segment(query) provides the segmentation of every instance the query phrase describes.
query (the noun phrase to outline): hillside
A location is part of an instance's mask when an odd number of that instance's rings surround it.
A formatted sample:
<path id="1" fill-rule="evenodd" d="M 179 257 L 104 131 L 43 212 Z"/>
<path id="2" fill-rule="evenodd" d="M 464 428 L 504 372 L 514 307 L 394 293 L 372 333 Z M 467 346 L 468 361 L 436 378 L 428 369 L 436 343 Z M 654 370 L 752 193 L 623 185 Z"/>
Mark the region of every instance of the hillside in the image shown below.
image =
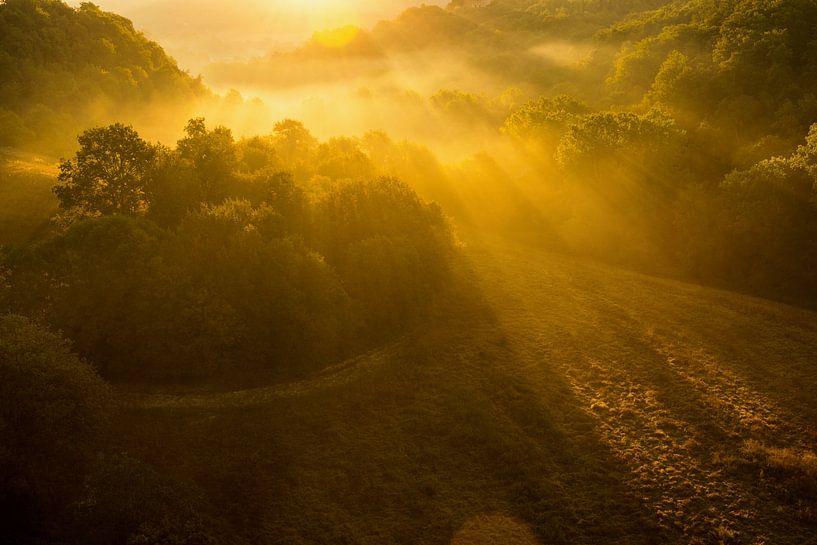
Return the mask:
<path id="1" fill-rule="evenodd" d="M 589 71 L 586 52 L 572 60 L 553 53 L 552 48 L 576 46 L 589 51 L 595 33 L 627 16 L 666 4 L 668 0 L 629 0 L 612 3 L 553 0 L 500 0 L 492 2 L 450 2 L 447 7 L 419 2 L 391 19 L 382 20 L 370 28 L 343 27 L 315 33 L 304 45 L 289 51 L 274 49 L 264 56 L 242 61 L 224 61 L 211 64 L 205 70 L 208 80 L 222 86 L 247 86 L 272 91 L 313 84 L 361 80 L 373 87 L 386 76 L 418 88 L 436 85 L 456 86 L 471 90 L 501 90 L 511 85 L 537 93 L 557 91 L 586 92 L 586 87 L 603 85 L 603 75 Z M 408 83 L 399 77 L 411 74 Z M 428 69 L 433 58 L 433 70 Z"/>
<path id="2" fill-rule="evenodd" d="M 208 93 L 201 81 L 182 71 L 158 44 L 149 40 L 124 17 L 103 11 L 89 1 L 74 9 L 60 0 L 7 0 L 0 4 L 0 92 L 0 146 L 22 147 L 57 154 L 70 150 L 76 134 L 85 128 L 123 116 L 123 111 L 193 100 Z"/>
<path id="3" fill-rule="evenodd" d="M 0 516 L 0 544 L 60 545 L 441 544 L 540 544 L 817 545 L 817 61 L 817 0 L 534 0 L 452 1 L 448 7 L 421 5 L 366 29 L 338 22 L 296 48 L 259 57 L 249 35 L 254 25 L 214 21 L 228 35 L 247 37 L 245 56 L 211 57 L 211 82 L 229 94 L 215 96 L 123 18 L 84 1 L 76 9 L 59 0 L 0 0 Z M 152 0 L 167 19 L 217 44 L 216 34 Z M 363 8 L 363 0 L 315 0 L 308 11 L 289 0 L 293 14 L 344 4 Z M 252 7 L 212 0 L 202 5 L 254 19 Z"/>
<path id="4" fill-rule="evenodd" d="M 817 496 L 815 374 L 813 356 L 817 340 L 817 316 L 811 312 L 692 285 L 615 270 L 497 240 L 472 240 L 466 251 L 477 290 L 464 293 L 421 330 L 388 347 L 294 384 L 222 394 L 119 394 L 124 406 L 118 425 L 132 431 L 114 441 L 128 453 L 204 490 L 214 510 L 223 514 L 238 537 L 278 543 L 806 543 L 813 542 Z"/>
<path id="5" fill-rule="evenodd" d="M 7 149 L 0 149 L 0 246 L 23 243 L 43 232 L 57 209 L 57 202 L 51 190 L 57 171 L 54 165 L 40 157 Z"/>

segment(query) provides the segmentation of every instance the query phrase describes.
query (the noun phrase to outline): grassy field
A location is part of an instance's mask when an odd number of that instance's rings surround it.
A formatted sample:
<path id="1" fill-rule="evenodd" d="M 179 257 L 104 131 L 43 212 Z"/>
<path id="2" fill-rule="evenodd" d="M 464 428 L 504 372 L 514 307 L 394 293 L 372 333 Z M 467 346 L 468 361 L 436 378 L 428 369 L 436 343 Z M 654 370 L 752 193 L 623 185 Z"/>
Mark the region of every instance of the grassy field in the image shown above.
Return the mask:
<path id="1" fill-rule="evenodd" d="M 817 543 L 817 433 L 817 314 L 757 299 L 613 269 L 492 239 L 471 239 L 466 248 L 468 287 L 441 303 L 436 318 L 396 343 L 296 383 L 228 393 L 196 394 L 122 393 L 118 430 L 127 425 L 130 433 L 112 440 L 118 448 L 204 490 L 213 511 L 225 514 L 232 529 L 253 543 L 506 543 L 517 544 L 686 543 Z"/>
<path id="2" fill-rule="evenodd" d="M 15 244 L 25 242 L 48 227 L 50 219 L 57 210 L 57 199 L 50 190 L 56 182 L 57 169 L 55 164 L 36 156 L 0 147 L 0 245 Z"/>

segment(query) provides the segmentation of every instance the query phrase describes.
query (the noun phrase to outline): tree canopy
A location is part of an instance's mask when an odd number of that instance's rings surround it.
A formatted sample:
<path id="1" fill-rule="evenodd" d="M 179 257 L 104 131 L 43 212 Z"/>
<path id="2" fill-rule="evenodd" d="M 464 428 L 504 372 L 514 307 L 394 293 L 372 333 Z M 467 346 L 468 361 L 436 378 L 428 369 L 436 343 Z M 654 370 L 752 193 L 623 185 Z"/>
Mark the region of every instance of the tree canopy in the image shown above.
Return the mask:
<path id="1" fill-rule="evenodd" d="M 157 154 L 157 148 L 144 141 L 132 127 L 118 123 L 107 127 L 89 129 L 77 138 L 80 146 L 73 160 L 61 161 L 58 179 L 61 183 L 53 188 L 62 208 L 69 211 L 77 209 L 89 215 L 121 213 L 126 215 L 147 211 L 150 180 Z"/>
<path id="2" fill-rule="evenodd" d="M 0 486 L 0 504 L 7 516 L 6 523 L 23 524 L 44 515 L 53 516 L 63 500 L 73 494 L 78 484 L 76 480 L 92 457 L 97 436 L 110 413 L 112 399 L 108 387 L 98 376 L 92 367 L 72 352 L 68 342 L 23 317 L 14 315 L 0 315 Z"/>
<path id="3" fill-rule="evenodd" d="M 26 147 L 57 154 L 70 148 L 70 141 L 76 133 L 92 124 L 110 120 L 123 110 L 133 110 L 146 105 L 191 100 L 207 93 L 203 84 L 180 69 L 158 44 L 148 40 L 127 18 L 103 11 L 93 3 L 85 2 L 74 8 L 59 0 L 6 0 L 0 4 L 0 92 L 0 144 Z"/>

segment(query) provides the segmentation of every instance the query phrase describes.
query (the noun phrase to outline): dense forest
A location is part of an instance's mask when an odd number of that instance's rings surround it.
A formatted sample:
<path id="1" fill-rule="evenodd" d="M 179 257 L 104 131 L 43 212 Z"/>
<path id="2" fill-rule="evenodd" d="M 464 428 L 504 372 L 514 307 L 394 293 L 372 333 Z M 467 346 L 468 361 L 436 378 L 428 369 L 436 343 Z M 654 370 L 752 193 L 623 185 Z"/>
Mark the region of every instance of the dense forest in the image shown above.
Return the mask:
<path id="1" fill-rule="evenodd" d="M 84 132 L 75 158 L 60 164 L 59 184 L 54 187 L 62 211 L 54 220 L 64 227 L 44 240 L 6 252 L 3 305 L 16 313 L 38 317 L 69 336 L 80 353 L 94 362 L 104 377 L 140 380 L 170 380 L 239 375 L 246 371 L 305 372 L 320 362 L 333 361 L 394 335 L 417 318 L 443 285 L 455 244 L 451 230 L 439 207 L 423 203 L 407 185 L 391 177 L 359 182 L 333 179 L 305 189 L 295 183 L 290 171 L 273 168 L 296 168 L 316 144 L 299 122 L 279 122 L 270 138 L 236 141 L 223 126 L 208 130 L 202 118 L 191 120 L 175 149 L 165 149 L 144 141 L 132 128 L 118 124 Z M 291 149 L 291 155 L 278 155 L 275 150 Z"/>
<path id="2" fill-rule="evenodd" d="M 101 10 L 92 3 L 84 3 L 76 10 L 61 2 L 21 1 L 4 2 L 0 11 L 0 71 L 3 75 L 0 85 L 0 145 L 31 148 L 51 152 L 62 152 L 81 128 L 113 118 L 124 109 L 138 111 L 150 105 L 190 101 L 209 92 L 204 85 L 181 70 L 159 45 L 148 40 L 127 19 Z"/>
<path id="3" fill-rule="evenodd" d="M 419 5 L 369 28 L 320 29 L 300 46 L 212 66 L 194 78 L 128 20 L 85 1 L 75 8 L 59 0 L 2 0 L 0 10 L 0 483 L 0 542 L 37 544 L 416 543 L 807 543 L 817 528 L 817 472 L 814 461 L 813 398 L 817 295 L 817 4 L 814 0 L 454 0 L 447 7 Z M 691 480 L 710 503 L 680 500 L 645 459 L 650 451 Z M 508 511 L 525 527 L 457 538 L 468 516 Z M 307 102 L 305 121 L 286 111 L 288 96 L 323 86 L 327 103 Z M 644 393 L 625 370 L 645 359 L 669 368 L 639 375 L 656 383 Z M 235 89 L 221 97 L 207 86 L 209 80 L 264 95 L 247 101 Z M 712 479 L 730 479 L 733 509 L 710 488 Z M 675 449 L 632 438 L 652 425 Z M 750 348 L 752 334 L 765 343 L 764 362 Z M 679 451 L 707 460 L 691 471 Z M 668 416 L 675 409 L 692 422 L 688 427 Z M 629 379 L 621 401 L 609 392 Z M 343 486 L 329 471 L 359 483 Z"/>
<path id="4" fill-rule="evenodd" d="M 504 228 L 538 232 L 536 236 L 569 251 L 626 265 L 810 305 L 815 304 L 815 200 L 812 123 L 816 120 L 814 42 L 810 30 L 817 13 L 814 2 L 698 1 L 680 2 L 552 2 L 502 1 L 416 7 L 368 31 L 349 27 L 317 34 L 302 48 L 243 63 L 214 65 L 210 76 L 232 83 L 279 87 L 330 82 L 354 74 L 361 77 L 388 74 L 390 59 L 439 57 L 456 60 L 439 65 L 439 74 L 449 74 L 452 62 L 465 64 L 469 71 L 439 78 L 446 86 L 423 97 L 390 93 L 372 115 L 388 117 L 396 130 L 403 129 L 431 148 L 426 157 L 408 157 L 413 167 L 397 166 L 366 149 L 367 136 L 359 140 L 359 149 L 379 167 L 393 170 L 460 220 L 475 214 L 485 223 L 484 204 L 492 201 L 494 220 Z M 440 165 L 452 143 L 479 152 L 462 161 Z M 455 87 L 458 77 L 467 87 Z M 318 109 L 318 117 L 332 114 Z"/>

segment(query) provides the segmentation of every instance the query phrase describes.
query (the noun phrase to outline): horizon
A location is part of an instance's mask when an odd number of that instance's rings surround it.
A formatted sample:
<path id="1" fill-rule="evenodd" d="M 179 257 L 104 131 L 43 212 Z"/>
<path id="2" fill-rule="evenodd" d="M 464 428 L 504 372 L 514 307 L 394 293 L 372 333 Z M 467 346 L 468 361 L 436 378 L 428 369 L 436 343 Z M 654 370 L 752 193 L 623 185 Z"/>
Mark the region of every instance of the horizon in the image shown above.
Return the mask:
<path id="1" fill-rule="evenodd" d="M 369 28 L 381 20 L 392 18 L 408 8 L 423 5 L 446 6 L 449 0 L 356 0 L 342 2 L 338 0 L 321 0 L 302 3 L 291 0 L 250 0 L 238 6 L 224 0 L 98 0 L 95 4 L 105 11 L 116 13 L 131 20 L 135 28 L 160 45 L 175 59 L 181 68 L 196 76 L 204 73 L 209 64 L 223 62 L 241 62 L 262 56 L 274 51 L 286 51 L 298 46 L 316 32 L 348 25 Z M 72 0 L 67 3 L 76 7 L 83 2 Z M 190 16 L 187 21 L 180 23 L 184 16 Z"/>

